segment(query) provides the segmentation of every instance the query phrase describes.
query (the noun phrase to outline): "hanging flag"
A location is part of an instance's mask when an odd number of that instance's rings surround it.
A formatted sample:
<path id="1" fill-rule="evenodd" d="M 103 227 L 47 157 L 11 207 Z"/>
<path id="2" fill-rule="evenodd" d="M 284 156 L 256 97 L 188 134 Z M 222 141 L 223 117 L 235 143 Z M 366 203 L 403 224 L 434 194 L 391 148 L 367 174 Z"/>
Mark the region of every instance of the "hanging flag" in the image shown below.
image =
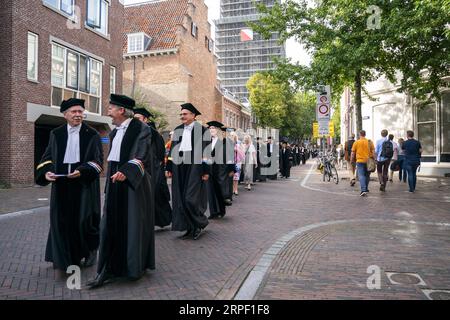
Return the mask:
<path id="1" fill-rule="evenodd" d="M 240 35 L 241 41 L 242 42 L 249 41 L 253 40 L 253 30 L 251 29 L 241 29 Z"/>

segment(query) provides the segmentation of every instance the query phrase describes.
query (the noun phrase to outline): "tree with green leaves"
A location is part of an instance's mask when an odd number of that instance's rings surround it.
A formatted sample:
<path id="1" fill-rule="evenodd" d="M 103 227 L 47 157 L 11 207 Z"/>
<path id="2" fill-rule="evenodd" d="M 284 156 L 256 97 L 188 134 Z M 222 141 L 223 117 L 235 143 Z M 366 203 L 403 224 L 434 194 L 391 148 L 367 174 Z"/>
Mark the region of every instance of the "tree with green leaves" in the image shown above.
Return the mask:
<path id="1" fill-rule="evenodd" d="M 283 120 L 286 114 L 286 109 L 288 100 L 291 94 L 288 82 L 283 82 L 268 73 L 263 73 L 257 72 L 248 81 L 246 85 L 249 92 L 249 100 L 253 111 L 262 127 L 280 128 L 283 124 Z"/>
<path id="2" fill-rule="evenodd" d="M 318 1 L 312 6 L 305 0 L 287 0 L 281 4 L 277 3 L 270 9 L 262 4 L 257 5 L 262 15 L 259 22 L 250 25 L 266 38 L 270 38 L 272 32 L 279 32 L 281 42 L 293 37 L 303 44 L 312 56 L 312 64 L 306 67 L 286 61 L 279 63 L 278 77 L 283 77 L 296 82 L 298 86 L 309 89 L 315 89 L 318 84 L 330 84 L 334 95 L 340 95 L 345 86 L 350 86 L 354 92 L 355 109 L 358 131 L 362 128 L 361 106 L 362 102 L 361 98 L 365 83 L 375 80 L 384 74 L 392 83 L 397 83 L 397 71 L 401 72 L 400 91 L 405 91 L 417 99 L 438 98 L 440 88 L 445 85 L 443 78 L 449 74 L 449 50 L 448 15 L 450 8 L 450 0 L 326 0 Z"/>
<path id="3" fill-rule="evenodd" d="M 316 97 L 313 93 L 296 92 L 287 103 L 287 111 L 281 127 L 281 135 L 290 137 L 294 139 L 298 142 L 310 138 L 312 135 L 312 126 L 316 116 Z"/>
<path id="4" fill-rule="evenodd" d="M 161 132 L 167 128 L 168 124 L 167 116 L 163 113 L 159 111 L 154 108 L 151 108 L 147 98 L 145 94 L 144 94 L 139 88 L 134 91 L 134 93 L 132 97 L 135 101 L 136 105 L 135 106 L 136 109 L 141 108 L 143 108 L 150 112 L 154 117 L 151 120 L 155 122 L 157 130 Z"/>

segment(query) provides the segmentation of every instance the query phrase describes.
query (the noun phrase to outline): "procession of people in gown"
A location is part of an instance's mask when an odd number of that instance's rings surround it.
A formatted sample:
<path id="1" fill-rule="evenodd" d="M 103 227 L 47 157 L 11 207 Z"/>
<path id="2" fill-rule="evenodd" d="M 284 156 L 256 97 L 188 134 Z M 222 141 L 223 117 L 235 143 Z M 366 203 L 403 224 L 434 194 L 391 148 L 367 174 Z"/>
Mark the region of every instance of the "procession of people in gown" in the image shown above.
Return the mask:
<path id="1" fill-rule="evenodd" d="M 210 220 L 223 218 L 226 214 L 226 209 L 233 204 L 233 196 L 238 196 L 238 183 L 244 181 L 248 191 L 256 181 L 264 182 L 268 179 L 277 179 L 278 169 L 284 178 L 289 178 L 291 166 L 300 164 L 306 157 L 306 148 L 297 146 L 289 147 L 284 141 L 279 149 L 280 167 L 268 174 L 267 168 L 274 168 L 276 163 L 271 157 L 276 148 L 270 136 L 265 146 L 258 137 L 255 148 L 251 135 L 245 135 L 242 143 L 235 132 L 228 133 L 226 127 L 218 121 L 208 121 L 205 127 L 195 119 L 200 113 L 192 103 L 182 103 L 180 116 L 181 124 L 170 133 L 170 140 L 165 144 L 153 121 L 154 116 L 145 108 L 137 108 L 134 99 L 123 95 L 111 94 L 108 114 L 116 128 L 110 132 L 106 169 L 100 135 L 96 130 L 83 122 L 85 100 L 72 98 L 62 102 L 60 110 L 67 123 L 51 131 L 48 147 L 36 169 L 36 183 L 43 186 L 51 183 L 50 226 L 45 255 L 45 260 L 51 263 L 63 278 L 68 267 L 74 265 L 87 268 L 97 264 L 97 276 L 86 284 L 92 289 L 119 278 L 138 279 L 142 277 L 148 269 L 155 269 L 155 226 L 162 228 L 170 226 L 171 230 L 183 232 L 181 239 L 199 239 Z M 103 173 L 106 177 L 105 196 L 102 215 L 101 208 L 100 177 Z M 171 177 L 171 193 L 166 181 Z M 209 207 L 209 217 L 205 215 Z"/>

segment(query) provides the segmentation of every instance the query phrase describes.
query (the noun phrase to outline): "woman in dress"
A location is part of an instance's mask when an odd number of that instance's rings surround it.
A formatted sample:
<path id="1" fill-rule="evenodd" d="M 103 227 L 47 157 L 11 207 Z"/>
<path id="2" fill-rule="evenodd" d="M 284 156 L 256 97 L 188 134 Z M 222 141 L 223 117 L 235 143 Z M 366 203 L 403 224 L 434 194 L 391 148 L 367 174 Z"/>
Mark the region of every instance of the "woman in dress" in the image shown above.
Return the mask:
<path id="1" fill-rule="evenodd" d="M 239 140 L 237 135 L 236 132 L 232 132 L 231 131 L 230 136 L 234 143 L 234 151 L 235 169 L 235 173 L 233 177 L 233 193 L 234 195 L 238 195 L 238 186 L 241 173 L 242 165 L 242 163 L 244 159 L 244 155 L 245 155 L 243 150 L 241 141 Z"/>
<path id="2" fill-rule="evenodd" d="M 257 167 L 257 159 L 256 150 L 249 135 L 245 135 L 244 139 L 243 148 L 245 153 L 244 166 L 244 182 L 247 186 L 246 188 L 247 190 L 251 190 L 251 184 L 253 181 L 253 171 L 254 167 Z"/>

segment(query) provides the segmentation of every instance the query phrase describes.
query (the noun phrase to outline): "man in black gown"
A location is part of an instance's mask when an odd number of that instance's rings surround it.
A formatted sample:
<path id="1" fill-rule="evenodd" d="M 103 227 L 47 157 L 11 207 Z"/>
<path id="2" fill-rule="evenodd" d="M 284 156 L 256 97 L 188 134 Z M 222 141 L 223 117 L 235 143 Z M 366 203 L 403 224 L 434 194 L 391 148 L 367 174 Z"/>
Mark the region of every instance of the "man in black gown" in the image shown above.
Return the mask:
<path id="1" fill-rule="evenodd" d="M 206 148 L 209 144 L 211 140 L 208 130 L 196 121 L 196 116 L 202 114 L 190 103 L 181 104 L 181 112 L 180 117 L 183 124 L 175 128 L 166 170 L 166 177 L 172 177 L 172 200 L 173 212 L 172 231 L 187 231 L 181 238 L 186 239 L 191 236 L 196 241 L 199 237 L 203 229 L 208 225 L 208 220 L 205 214 L 207 207 L 207 188 L 206 184 L 209 177 L 209 173 L 208 159 L 204 157 Z"/>
<path id="2" fill-rule="evenodd" d="M 100 190 L 99 175 L 102 171 L 103 161 L 103 154 L 100 137 L 97 131 L 86 124 L 82 123 L 84 110 L 84 100 L 72 98 L 62 102 L 60 111 L 64 114 L 67 123 L 51 131 L 48 146 L 37 168 L 36 177 L 36 183 L 43 186 L 52 183 L 50 210 L 50 228 L 45 255 L 45 260 L 53 263 L 54 268 L 59 270 L 60 278 L 70 265 L 80 265 L 83 258 L 85 267 L 91 266 L 95 263 L 99 241 L 100 203 Z"/>
<path id="3" fill-rule="evenodd" d="M 146 125 L 133 117 L 134 99 L 121 95 L 111 94 L 108 115 L 112 118 L 112 122 L 116 127 L 110 134 L 111 147 L 108 157 L 108 168 L 106 185 L 104 213 L 101 222 L 99 261 L 97 268 L 97 277 L 87 285 L 93 288 L 100 287 L 107 281 L 117 277 L 124 277 L 135 280 L 144 275 L 146 269 L 155 269 L 154 216 L 151 203 L 152 199 L 151 180 L 150 174 L 152 162 L 151 145 L 151 129 Z"/>
<path id="4" fill-rule="evenodd" d="M 152 131 L 151 143 L 152 147 L 153 162 L 151 168 L 152 189 L 153 193 L 155 218 L 155 225 L 162 228 L 171 224 L 172 220 L 172 209 L 170 203 L 170 193 L 164 171 L 165 145 L 164 140 L 160 133 L 157 130 L 154 122 L 149 119 L 154 116 L 149 111 L 144 108 L 134 109 L 135 118 L 148 125 Z"/>
<path id="5" fill-rule="evenodd" d="M 208 218 L 211 219 L 222 218 L 226 213 L 226 206 L 232 205 L 229 184 L 229 178 L 233 176 L 235 168 L 234 159 L 234 148 L 229 139 L 224 138 L 220 133 L 220 131 L 226 131 L 226 130 L 223 124 L 217 121 L 211 121 L 207 123 L 212 139 L 208 151 L 211 155 L 211 174 L 208 180 L 208 199 L 210 215 Z"/>

